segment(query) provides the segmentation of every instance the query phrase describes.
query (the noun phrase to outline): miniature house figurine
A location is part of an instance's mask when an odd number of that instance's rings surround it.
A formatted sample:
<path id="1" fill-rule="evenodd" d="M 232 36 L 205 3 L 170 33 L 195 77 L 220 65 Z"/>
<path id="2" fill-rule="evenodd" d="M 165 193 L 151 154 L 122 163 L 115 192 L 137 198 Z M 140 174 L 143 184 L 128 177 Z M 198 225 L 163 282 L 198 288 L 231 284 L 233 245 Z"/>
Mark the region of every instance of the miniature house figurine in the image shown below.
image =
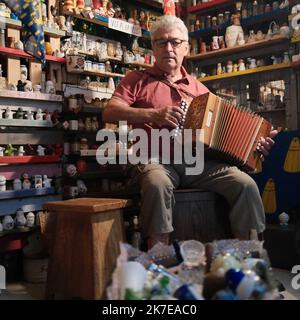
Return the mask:
<path id="1" fill-rule="evenodd" d="M 3 230 L 7 230 L 8 231 L 13 229 L 14 227 L 14 222 L 13 218 L 9 215 L 6 215 L 3 219 L 2 223 L 3 225 Z"/>
<path id="2" fill-rule="evenodd" d="M 5 111 L 4 116 L 5 119 L 13 119 L 13 112 L 10 108 L 9 106 L 8 106 Z"/>
<path id="3" fill-rule="evenodd" d="M 13 189 L 16 190 L 22 190 L 22 183 L 20 179 L 17 178 L 13 180 Z"/>
<path id="4" fill-rule="evenodd" d="M 48 175 L 43 175 L 43 187 L 46 188 L 51 188 L 51 183 L 52 179 L 50 179 L 46 176 Z"/>
<path id="5" fill-rule="evenodd" d="M 18 156 L 24 156 L 25 152 L 24 147 L 23 146 L 19 146 L 18 151 Z"/>
<path id="6" fill-rule="evenodd" d="M 6 191 L 6 180 L 5 176 L 0 175 L 0 192 L 2 191 Z"/>
<path id="7" fill-rule="evenodd" d="M 38 145 L 37 150 L 38 156 L 45 156 L 45 150 L 46 148 L 40 145 Z"/>
<path id="8" fill-rule="evenodd" d="M 20 229 L 24 228 L 26 224 L 26 219 L 24 215 L 24 211 L 20 208 L 16 210 L 16 216 L 14 222 L 16 227 Z"/>
<path id="9" fill-rule="evenodd" d="M 36 120 L 43 120 L 43 116 L 44 116 L 41 109 L 39 107 L 36 114 Z"/>
<path id="10" fill-rule="evenodd" d="M 26 173 L 24 173 L 23 176 L 23 184 L 22 182 L 23 189 L 27 189 L 27 190 L 31 188 L 31 183 L 29 179 L 29 175 Z"/>
<path id="11" fill-rule="evenodd" d="M 33 212 L 29 212 L 26 216 L 26 226 L 29 227 L 33 227 L 35 223 L 35 216 Z"/>

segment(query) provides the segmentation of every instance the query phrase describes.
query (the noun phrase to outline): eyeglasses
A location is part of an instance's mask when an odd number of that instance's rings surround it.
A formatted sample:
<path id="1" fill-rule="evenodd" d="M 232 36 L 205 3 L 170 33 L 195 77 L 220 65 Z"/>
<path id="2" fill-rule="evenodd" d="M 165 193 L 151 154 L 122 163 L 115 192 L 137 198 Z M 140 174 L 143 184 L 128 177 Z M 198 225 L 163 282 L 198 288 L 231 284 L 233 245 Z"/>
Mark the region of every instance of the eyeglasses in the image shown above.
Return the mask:
<path id="1" fill-rule="evenodd" d="M 164 48 L 169 42 L 174 50 L 174 48 L 178 48 L 183 44 L 181 43 L 186 42 L 186 40 L 176 39 L 169 39 L 167 40 L 157 39 L 152 42 L 159 48 Z"/>

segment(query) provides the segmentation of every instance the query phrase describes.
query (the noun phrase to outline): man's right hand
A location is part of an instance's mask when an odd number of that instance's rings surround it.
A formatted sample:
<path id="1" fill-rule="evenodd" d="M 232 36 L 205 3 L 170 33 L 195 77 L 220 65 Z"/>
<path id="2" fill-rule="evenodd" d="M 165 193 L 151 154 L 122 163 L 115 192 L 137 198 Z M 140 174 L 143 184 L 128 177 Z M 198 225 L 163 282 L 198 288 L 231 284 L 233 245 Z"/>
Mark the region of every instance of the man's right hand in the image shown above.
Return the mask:
<path id="1" fill-rule="evenodd" d="M 179 107 L 175 106 L 166 106 L 168 107 L 158 108 L 160 109 L 155 109 L 156 112 L 154 113 L 153 122 L 159 127 L 167 126 L 169 127 L 176 128 L 181 120 L 184 114 L 183 110 Z"/>

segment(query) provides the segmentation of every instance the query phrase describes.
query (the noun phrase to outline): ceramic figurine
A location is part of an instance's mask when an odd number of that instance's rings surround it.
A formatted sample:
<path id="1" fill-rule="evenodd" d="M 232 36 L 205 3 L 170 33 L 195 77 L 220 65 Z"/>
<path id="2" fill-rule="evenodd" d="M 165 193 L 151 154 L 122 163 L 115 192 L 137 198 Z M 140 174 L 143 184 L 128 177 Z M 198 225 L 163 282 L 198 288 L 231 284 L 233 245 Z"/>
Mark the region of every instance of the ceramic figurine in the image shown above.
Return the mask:
<path id="1" fill-rule="evenodd" d="M 56 92 L 56 91 L 53 81 L 49 80 L 46 83 L 46 90 L 45 90 L 47 94 L 55 94 Z"/>
<path id="2" fill-rule="evenodd" d="M 3 230 L 7 230 L 8 231 L 14 229 L 14 222 L 13 218 L 9 215 L 6 215 L 3 219 L 2 223 L 3 225 Z"/>
<path id="3" fill-rule="evenodd" d="M 32 111 L 30 110 L 28 110 L 25 114 L 25 118 L 28 120 L 34 120 L 34 115 Z"/>
<path id="4" fill-rule="evenodd" d="M 11 145 L 13 144 L 8 144 L 4 153 L 6 156 L 13 156 L 15 155 L 15 151 L 18 150 Z"/>
<path id="5" fill-rule="evenodd" d="M 284 52 L 283 63 L 290 63 L 289 53 L 288 52 Z"/>
<path id="6" fill-rule="evenodd" d="M 13 189 L 16 190 L 22 190 L 22 184 L 21 180 L 16 178 L 16 179 L 13 180 Z"/>
<path id="7" fill-rule="evenodd" d="M 245 64 L 243 59 L 239 59 L 238 68 L 239 71 L 244 71 L 246 69 Z"/>
<path id="8" fill-rule="evenodd" d="M 87 131 L 91 131 L 92 130 L 92 126 L 91 119 L 90 117 L 86 117 L 85 122 L 85 128 Z"/>
<path id="9" fill-rule="evenodd" d="M 41 189 L 43 188 L 43 184 L 42 175 L 35 175 L 34 178 L 34 188 L 37 189 Z"/>
<path id="10" fill-rule="evenodd" d="M 31 183 L 29 179 L 29 175 L 26 173 L 24 173 L 23 176 L 23 184 L 22 182 L 23 189 L 26 189 L 27 190 L 31 188 Z"/>
<path id="11" fill-rule="evenodd" d="M 92 131 L 98 131 L 99 129 L 99 123 L 97 119 L 97 116 L 93 116 L 92 119 Z"/>
<path id="12" fill-rule="evenodd" d="M 63 5 L 63 9 L 62 13 L 65 14 L 72 14 L 75 8 L 74 3 L 74 1 L 72 0 L 65 0 Z"/>
<path id="13" fill-rule="evenodd" d="M 108 55 L 107 48 L 107 43 L 105 42 L 101 42 L 98 49 L 97 50 L 97 55 L 99 60 L 107 59 Z"/>
<path id="14" fill-rule="evenodd" d="M 30 80 L 26 80 L 25 82 L 24 89 L 25 92 L 33 92 L 33 88 L 32 83 Z"/>
<path id="15" fill-rule="evenodd" d="M 283 212 L 278 216 L 280 223 L 280 225 L 283 226 L 287 226 L 288 224 L 289 219 L 289 215 L 287 213 Z"/>
<path id="16" fill-rule="evenodd" d="M 29 227 L 33 227 L 35 223 L 35 216 L 33 212 L 29 212 L 28 214 L 27 212 L 26 219 L 26 226 Z"/>
<path id="17" fill-rule="evenodd" d="M 38 156 L 45 156 L 45 150 L 46 148 L 40 145 L 38 145 L 37 150 Z"/>
<path id="18" fill-rule="evenodd" d="M 50 122 L 52 122 L 51 117 L 51 113 L 46 109 L 45 111 L 44 120 Z"/>
<path id="19" fill-rule="evenodd" d="M 17 228 L 21 229 L 25 227 L 26 223 L 26 219 L 24 215 L 24 211 L 20 208 L 16 211 L 16 216 L 14 220 L 14 223 Z"/>
<path id="20" fill-rule="evenodd" d="M 19 107 L 14 115 L 14 118 L 17 119 L 23 119 L 24 115 L 24 112 L 22 107 Z"/>
<path id="21" fill-rule="evenodd" d="M 50 179 L 46 176 L 48 175 L 43 175 L 43 184 L 44 188 L 49 188 L 51 187 L 51 183 L 52 179 Z"/>
<path id="22" fill-rule="evenodd" d="M 225 35 L 225 41 L 228 48 L 233 47 L 237 45 L 243 45 L 245 42 L 244 37 L 244 33 L 242 28 L 240 24 L 240 21 L 238 15 L 233 14 L 231 20 L 232 18 L 232 25 L 228 27 L 227 27 Z"/>
<path id="23" fill-rule="evenodd" d="M 13 119 L 13 112 L 10 108 L 9 106 L 8 106 L 5 111 L 4 116 L 5 119 Z"/>
<path id="24" fill-rule="evenodd" d="M 43 120 L 43 118 L 44 114 L 43 114 L 41 109 L 39 108 L 38 108 L 35 119 L 38 120 Z"/>
<path id="25" fill-rule="evenodd" d="M 24 147 L 23 146 L 19 146 L 18 151 L 18 156 L 24 156 L 25 152 Z"/>
<path id="26" fill-rule="evenodd" d="M 214 50 L 218 50 L 219 48 L 219 41 L 218 43 L 219 37 L 217 36 L 213 36 L 213 40 L 211 45 L 211 49 Z"/>
<path id="27" fill-rule="evenodd" d="M 115 54 L 116 52 L 116 58 L 120 59 L 121 60 L 123 56 L 123 51 L 121 45 L 121 43 L 119 42 L 117 42 L 116 50 Z"/>
<path id="28" fill-rule="evenodd" d="M 77 180 L 77 184 L 79 196 L 80 195 L 87 193 L 87 188 L 85 184 L 82 180 Z"/>
<path id="29" fill-rule="evenodd" d="M 68 166 L 67 164 L 66 171 L 68 175 L 68 176 L 72 177 L 76 175 L 77 173 L 77 169 L 75 165 L 71 164 L 69 164 Z"/>
<path id="30" fill-rule="evenodd" d="M 4 156 L 4 152 L 5 148 L 1 146 L 0 147 L 0 156 Z"/>
<path id="31" fill-rule="evenodd" d="M 25 83 L 20 80 L 18 80 L 17 89 L 19 91 L 24 91 Z"/>
<path id="32" fill-rule="evenodd" d="M 108 89 L 112 90 L 113 92 L 115 89 L 115 85 L 114 80 L 111 76 L 108 81 Z"/>
<path id="33" fill-rule="evenodd" d="M 6 191 L 6 180 L 5 176 L 0 175 L 0 192 L 2 191 Z"/>

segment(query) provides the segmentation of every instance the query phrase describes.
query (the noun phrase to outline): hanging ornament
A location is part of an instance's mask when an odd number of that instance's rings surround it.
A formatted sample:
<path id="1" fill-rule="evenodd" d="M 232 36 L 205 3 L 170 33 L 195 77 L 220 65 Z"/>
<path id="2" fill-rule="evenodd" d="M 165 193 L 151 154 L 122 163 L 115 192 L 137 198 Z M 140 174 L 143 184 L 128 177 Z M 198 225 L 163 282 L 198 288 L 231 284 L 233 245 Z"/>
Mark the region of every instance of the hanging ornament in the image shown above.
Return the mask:
<path id="1" fill-rule="evenodd" d="M 287 172 L 293 173 L 300 172 L 300 140 L 298 137 L 294 137 L 291 142 L 285 159 L 284 166 L 284 170 Z"/>
<path id="2" fill-rule="evenodd" d="M 277 208 L 276 199 L 276 192 L 274 180 L 271 177 L 267 182 L 264 189 L 262 196 L 262 199 L 266 215 L 267 214 L 271 214 L 275 213 Z"/>

